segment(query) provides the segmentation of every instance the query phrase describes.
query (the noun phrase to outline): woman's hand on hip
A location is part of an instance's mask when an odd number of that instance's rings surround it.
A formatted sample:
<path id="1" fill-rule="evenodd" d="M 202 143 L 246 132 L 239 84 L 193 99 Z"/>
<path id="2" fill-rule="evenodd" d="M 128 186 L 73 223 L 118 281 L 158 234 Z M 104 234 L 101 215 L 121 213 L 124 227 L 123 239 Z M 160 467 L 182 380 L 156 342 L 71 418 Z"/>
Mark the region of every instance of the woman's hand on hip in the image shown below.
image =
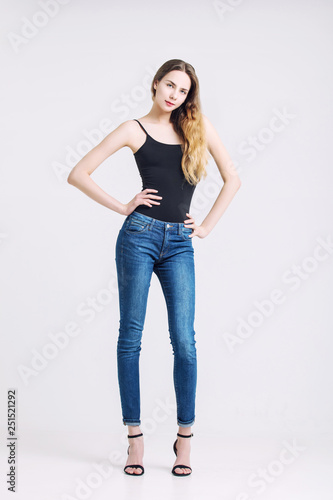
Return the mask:
<path id="1" fill-rule="evenodd" d="M 162 197 L 151 193 L 157 193 L 159 190 L 148 188 L 136 194 L 134 198 L 128 203 L 124 205 L 124 215 L 128 215 L 132 213 L 139 205 L 145 205 L 151 207 L 154 205 L 160 205 L 160 202 L 156 199 L 162 199 Z"/>
<path id="2" fill-rule="evenodd" d="M 189 217 L 184 222 L 185 227 L 188 228 L 192 228 L 192 233 L 188 236 L 191 238 L 195 236 L 198 236 L 199 238 L 203 238 L 207 236 L 209 232 L 205 227 L 200 225 L 196 225 L 193 217 L 188 213 L 185 214 Z"/>

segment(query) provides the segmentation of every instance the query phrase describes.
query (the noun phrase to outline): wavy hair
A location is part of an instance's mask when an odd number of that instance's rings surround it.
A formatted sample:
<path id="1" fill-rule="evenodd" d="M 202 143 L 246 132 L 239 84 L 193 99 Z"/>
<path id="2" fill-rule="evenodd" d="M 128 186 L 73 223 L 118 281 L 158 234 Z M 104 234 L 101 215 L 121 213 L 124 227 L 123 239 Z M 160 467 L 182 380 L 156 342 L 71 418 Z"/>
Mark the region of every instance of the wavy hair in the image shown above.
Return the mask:
<path id="1" fill-rule="evenodd" d="M 178 59 L 172 59 L 165 62 L 157 71 L 154 77 L 151 85 L 152 99 L 154 100 L 156 92 L 154 88 L 154 83 L 161 80 L 166 74 L 174 70 L 184 71 L 189 77 L 191 81 L 191 86 L 184 102 L 176 109 L 171 114 L 170 121 L 173 123 L 174 129 L 181 138 L 183 142 L 183 155 L 181 165 L 186 180 L 192 185 L 196 185 L 202 178 L 207 176 L 206 166 L 210 157 L 207 146 L 205 129 L 202 116 L 199 92 L 199 82 L 193 66 L 185 61 Z"/>

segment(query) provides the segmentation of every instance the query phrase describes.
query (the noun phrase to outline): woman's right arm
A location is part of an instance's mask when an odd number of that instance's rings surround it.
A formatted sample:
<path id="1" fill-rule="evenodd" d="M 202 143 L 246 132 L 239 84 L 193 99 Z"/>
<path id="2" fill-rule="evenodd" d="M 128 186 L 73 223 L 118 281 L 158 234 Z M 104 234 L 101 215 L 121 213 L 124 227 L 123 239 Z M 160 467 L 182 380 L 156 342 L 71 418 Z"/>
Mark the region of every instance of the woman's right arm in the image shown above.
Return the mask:
<path id="1" fill-rule="evenodd" d="M 91 198 L 102 205 L 123 215 L 128 215 L 140 204 L 144 204 L 150 206 L 156 203 L 150 199 L 156 196 L 147 193 L 150 191 L 157 191 L 152 189 L 148 189 L 140 192 L 128 203 L 124 204 L 120 202 L 107 193 L 94 182 L 90 176 L 102 162 L 114 153 L 123 147 L 129 146 L 129 139 L 133 130 L 133 124 L 131 119 L 122 123 L 81 159 L 73 168 L 67 178 L 68 183 L 76 187 Z"/>

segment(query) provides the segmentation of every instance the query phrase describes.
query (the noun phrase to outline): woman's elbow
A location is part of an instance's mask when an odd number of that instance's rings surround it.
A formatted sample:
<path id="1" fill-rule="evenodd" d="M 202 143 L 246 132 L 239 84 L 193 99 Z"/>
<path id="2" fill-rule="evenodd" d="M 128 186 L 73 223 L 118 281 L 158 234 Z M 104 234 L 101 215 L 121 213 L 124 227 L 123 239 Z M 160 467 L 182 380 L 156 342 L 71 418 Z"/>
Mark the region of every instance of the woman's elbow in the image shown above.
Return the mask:
<path id="1" fill-rule="evenodd" d="M 76 184 L 75 183 L 73 172 L 74 171 L 71 171 L 68 176 L 67 178 L 67 182 L 72 185 Z"/>
<path id="2" fill-rule="evenodd" d="M 239 189 L 241 185 L 241 181 L 238 175 L 231 175 L 231 176 L 227 178 L 224 182 L 225 183 L 230 182 L 230 185 L 234 186 L 237 191 Z"/>
<path id="3" fill-rule="evenodd" d="M 80 174 L 81 173 L 76 171 L 75 167 L 74 167 L 69 174 L 67 178 L 67 182 L 72 185 L 76 186 L 79 180 Z"/>

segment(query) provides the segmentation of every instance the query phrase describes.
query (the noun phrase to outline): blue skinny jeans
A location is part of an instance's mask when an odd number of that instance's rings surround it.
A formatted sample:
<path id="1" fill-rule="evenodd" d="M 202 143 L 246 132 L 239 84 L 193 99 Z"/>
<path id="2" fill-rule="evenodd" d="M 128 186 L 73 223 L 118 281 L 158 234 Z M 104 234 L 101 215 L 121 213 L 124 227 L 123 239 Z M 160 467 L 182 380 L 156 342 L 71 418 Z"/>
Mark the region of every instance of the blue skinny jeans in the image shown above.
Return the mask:
<path id="1" fill-rule="evenodd" d="M 173 378 L 177 408 L 177 422 L 179 426 L 190 427 L 195 421 L 195 402 L 197 378 L 197 361 L 194 325 L 195 309 L 195 278 L 194 255 L 191 233 L 193 229 L 185 227 L 184 223 L 166 222 L 133 211 L 124 221 L 117 238 L 115 255 L 118 283 L 120 316 L 117 349 L 117 358 L 118 378 L 123 420 L 123 425 L 141 426 L 140 413 L 139 361 L 143 328 L 145 320 L 148 294 L 152 273 L 155 273 L 161 285 L 167 306 L 169 333 L 174 358 L 173 367 Z"/>

